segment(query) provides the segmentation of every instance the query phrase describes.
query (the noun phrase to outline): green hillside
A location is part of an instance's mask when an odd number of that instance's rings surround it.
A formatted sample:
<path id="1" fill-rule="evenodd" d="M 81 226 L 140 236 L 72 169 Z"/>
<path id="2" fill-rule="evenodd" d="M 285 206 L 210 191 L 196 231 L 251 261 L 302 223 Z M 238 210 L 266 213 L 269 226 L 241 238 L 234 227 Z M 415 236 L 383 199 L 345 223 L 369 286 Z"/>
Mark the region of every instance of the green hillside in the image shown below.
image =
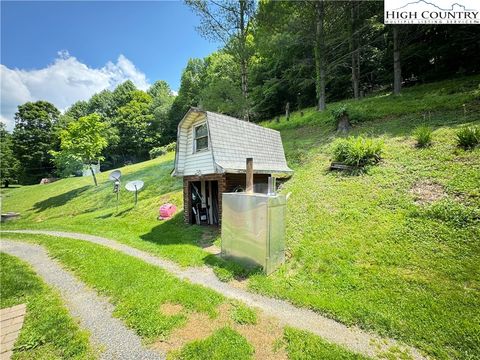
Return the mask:
<path id="1" fill-rule="evenodd" d="M 356 324 L 364 328 L 405 341 L 440 359 L 471 359 L 480 357 L 480 266 L 480 149 L 462 150 L 456 146 L 456 131 L 466 124 L 480 125 L 480 76 L 406 88 L 400 98 L 381 93 L 363 100 L 330 104 L 330 110 L 346 104 L 354 122 L 352 133 L 384 140 L 385 150 L 382 162 L 357 175 L 329 171 L 331 144 L 338 137 L 330 112 L 318 113 L 313 108 L 294 113 L 288 121 L 283 118 L 262 124 L 281 131 L 288 162 L 295 171 L 294 176 L 282 186 L 282 193 L 290 192 L 287 228 L 287 263 L 269 277 L 257 274 L 251 275 L 247 281 L 249 289 L 320 311 L 347 324 Z M 147 184 L 140 194 L 138 206 L 133 207 L 133 195 L 122 190 L 118 208 L 107 173 L 99 175 L 99 186 L 95 189 L 91 177 L 63 179 L 52 184 L 2 189 L 2 211 L 19 211 L 22 219 L 4 225 L 3 228 L 64 230 L 88 233 L 115 239 L 173 260 L 185 266 L 212 264 L 227 279 L 232 268 L 202 249 L 200 245 L 215 240 L 216 234 L 207 229 L 183 225 L 181 180 L 170 177 L 174 155 L 170 153 L 157 159 L 122 168 L 122 183 L 140 178 Z M 420 124 L 428 124 L 434 129 L 432 146 L 422 149 L 414 147 L 413 131 Z M 159 205 L 171 201 L 179 207 L 179 213 L 171 220 L 162 222 L 157 219 Z"/>

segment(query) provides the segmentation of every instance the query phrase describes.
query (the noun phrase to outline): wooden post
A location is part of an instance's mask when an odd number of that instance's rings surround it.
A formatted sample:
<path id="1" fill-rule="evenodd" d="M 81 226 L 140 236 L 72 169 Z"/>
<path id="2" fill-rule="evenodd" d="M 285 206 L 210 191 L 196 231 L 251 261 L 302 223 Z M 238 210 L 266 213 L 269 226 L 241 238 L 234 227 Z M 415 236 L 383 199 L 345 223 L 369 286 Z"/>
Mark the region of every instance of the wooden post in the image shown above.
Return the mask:
<path id="1" fill-rule="evenodd" d="M 246 192 L 249 193 L 253 193 L 253 158 L 247 158 L 246 161 Z"/>

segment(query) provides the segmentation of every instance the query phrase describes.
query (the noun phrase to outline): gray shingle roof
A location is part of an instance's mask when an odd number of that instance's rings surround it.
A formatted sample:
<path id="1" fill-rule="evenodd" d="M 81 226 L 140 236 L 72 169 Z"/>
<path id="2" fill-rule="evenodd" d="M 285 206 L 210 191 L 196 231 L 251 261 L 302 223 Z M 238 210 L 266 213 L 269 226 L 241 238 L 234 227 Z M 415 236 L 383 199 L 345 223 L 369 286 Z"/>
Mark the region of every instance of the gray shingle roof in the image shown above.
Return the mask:
<path id="1" fill-rule="evenodd" d="M 251 157 L 254 159 L 254 173 L 293 173 L 286 163 L 281 137 L 279 132 L 275 130 L 262 127 L 258 125 L 225 115 L 211 112 L 205 112 L 206 114 L 215 164 L 222 168 L 224 172 L 246 172 L 246 158 Z"/>

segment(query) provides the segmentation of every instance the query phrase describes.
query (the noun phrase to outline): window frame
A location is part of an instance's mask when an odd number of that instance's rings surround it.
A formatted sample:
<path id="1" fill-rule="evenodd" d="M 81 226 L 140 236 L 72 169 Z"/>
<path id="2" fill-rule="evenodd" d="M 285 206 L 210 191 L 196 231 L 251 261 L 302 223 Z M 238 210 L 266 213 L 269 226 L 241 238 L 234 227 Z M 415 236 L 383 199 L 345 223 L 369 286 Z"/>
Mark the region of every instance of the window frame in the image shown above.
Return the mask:
<path id="1" fill-rule="evenodd" d="M 206 122 L 203 122 L 203 123 L 195 125 L 194 124 L 192 137 L 193 139 L 193 154 L 197 153 L 210 150 L 209 149 L 210 145 L 209 137 L 208 126 Z M 202 139 L 207 137 L 207 145 L 205 148 L 199 149 L 197 147 L 197 140 Z M 206 130 L 206 135 L 197 137 L 197 128 L 204 126 L 205 126 Z"/>

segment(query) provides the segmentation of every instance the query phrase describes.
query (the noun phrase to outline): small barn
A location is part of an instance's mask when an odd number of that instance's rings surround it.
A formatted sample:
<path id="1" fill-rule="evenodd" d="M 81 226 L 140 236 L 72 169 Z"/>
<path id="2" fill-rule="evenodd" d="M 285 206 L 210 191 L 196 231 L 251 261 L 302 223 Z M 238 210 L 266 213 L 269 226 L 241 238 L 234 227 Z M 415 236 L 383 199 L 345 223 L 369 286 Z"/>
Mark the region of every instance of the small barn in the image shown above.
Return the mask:
<path id="1" fill-rule="evenodd" d="M 222 193 L 227 192 L 244 191 L 246 184 L 246 158 L 253 158 L 254 186 L 254 192 L 266 192 L 269 176 L 288 177 L 294 172 L 287 166 L 280 133 L 243 120 L 220 114 L 191 108 L 180 122 L 178 126 L 174 176 L 183 178 L 184 218 L 186 223 L 194 224 L 217 225 L 221 224 L 222 202 Z"/>

